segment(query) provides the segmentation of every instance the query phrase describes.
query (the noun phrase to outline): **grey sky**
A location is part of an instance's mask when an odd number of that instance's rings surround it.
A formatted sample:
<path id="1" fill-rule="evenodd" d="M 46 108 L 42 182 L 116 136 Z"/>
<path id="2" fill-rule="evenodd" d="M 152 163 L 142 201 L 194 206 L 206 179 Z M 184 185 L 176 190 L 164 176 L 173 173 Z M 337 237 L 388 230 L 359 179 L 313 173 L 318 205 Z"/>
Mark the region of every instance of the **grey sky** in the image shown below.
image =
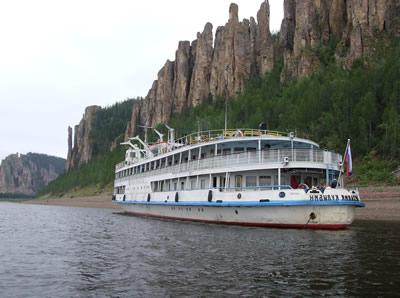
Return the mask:
<path id="1" fill-rule="evenodd" d="M 196 33 L 202 30 L 206 22 L 212 22 L 215 31 L 217 26 L 225 24 L 228 18 L 228 8 L 232 0 L 205 0 L 199 1 L 179 0 L 159 1 L 113 0 L 1 0 L 0 8 L 0 160 L 9 154 L 18 152 L 22 153 L 35 152 L 65 157 L 67 152 L 67 127 L 78 123 L 86 106 L 95 104 L 105 106 L 130 97 L 145 96 L 159 70 L 167 59 L 173 60 L 179 40 L 192 40 L 196 38 Z M 262 1 L 235 0 L 239 7 L 239 15 L 241 19 L 256 15 Z M 278 31 L 283 14 L 283 0 L 270 0 L 271 12 L 271 31 Z"/>

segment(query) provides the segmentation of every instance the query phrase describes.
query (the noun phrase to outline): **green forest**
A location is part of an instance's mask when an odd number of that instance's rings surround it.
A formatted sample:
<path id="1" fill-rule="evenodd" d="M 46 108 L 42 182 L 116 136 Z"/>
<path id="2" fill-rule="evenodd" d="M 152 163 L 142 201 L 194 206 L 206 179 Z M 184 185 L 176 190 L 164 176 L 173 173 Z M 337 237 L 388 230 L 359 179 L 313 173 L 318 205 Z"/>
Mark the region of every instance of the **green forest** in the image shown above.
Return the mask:
<path id="1" fill-rule="evenodd" d="M 306 50 L 319 57 L 321 64 L 319 69 L 307 78 L 301 80 L 282 83 L 280 77 L 283 67 L 282 61 L 278 62 L 272 72 L 263 77 L 256 77 L 249 79 L 244 92 L 236 97 L 228 99 L 221 98 L 209 99 L 195 108 L 190 108 L 173 116 L 169 124 L 176 129 L 177 135 L 181 136 L 199 130 L 224 128 L 225 106 L 227 101 L 228 128 L 257 128 L 260 122 L 265 122 L 270 130 L 293 131 L 299 136 L 309 138 L 319 143 L 321 147 L 340 152 L 344 151 L 347 139 L 351 139 L 352 152 L 355 159 L 354 183 L 358 185 L 383 184 L 398 184 L 391 172 L 399 166 L 400 146 L 400 40 L 396 39 L 389 45 L 377 46 L 375 55 L 356 61 L 349 70 L 336 62 L 334 56 L 336 45 L 333 40 L 328 48 L 323 46 Z M 96 115 L 92 138 L 94 145 L 95 158 L 87 164 L 62 176 L 47 187 L 41 193 L 62 194 L 64 191 L 89 185 L 112 185 L 115 164 L 123 159 L 123 148 L 118 148 L 110 152 L 109 148 L 119 135 L 120 139 L 130 117 L 133 101 L 131 100 L 103 109 Z M 158 128 L 165 131 L 165 127 L 159 124 Z"/>
<path id="2" fill-rule="evenodd" d="M 90 186 L 94 186 L 100 191 L 110 187 L 114 177 L 115 164 L 123 160 L 124 156 L 124 149 L 118 144 L 123 141 L 124 134 L 127 124 L 131 117 L 133 102 L 142 100 L 140 97 L 135 99 L 129 99 L 101 109 L 94 116 L 90 138 L 93 147 L 93 157 L 91 161 L 83 165 L 60 176 L 39 192 L 39 197 L 47 194 L 62 195 L 69 191 Z"/>

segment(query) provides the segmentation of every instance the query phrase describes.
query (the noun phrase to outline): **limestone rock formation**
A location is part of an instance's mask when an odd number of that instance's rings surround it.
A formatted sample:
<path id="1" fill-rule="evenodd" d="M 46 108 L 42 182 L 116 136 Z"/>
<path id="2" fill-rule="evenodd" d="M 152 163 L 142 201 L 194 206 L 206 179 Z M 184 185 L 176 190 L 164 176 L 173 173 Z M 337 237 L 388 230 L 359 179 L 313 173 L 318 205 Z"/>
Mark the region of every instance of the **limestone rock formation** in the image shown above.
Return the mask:
<path id="1" fill-rule="evenodd" d="M 0 169 L 0 194 L 23 195 L 35 195 L 39 190 L 64 172 L 65 163 L 65 159 L 64 159 L 43 154 L 29 153 L 25 155 L 21 154 L 13 154 L 8 156 L 1 162 Z"/>
<path id="2" fill-rule="evenodd" d="M 187 41 L 179 41 L 175 56 L 175 61 L 167 61 L 160 70 L 147 95 L 143 100 L 133 103 L 132 115 L 125 132 L 125 139 L 137 134 L 137 125 L 153 126 L 170 121 L 171 114 L 181 112 L 188 108 L 201 104 L 208 98 L 215 98 L 219 96 L 232 98 L 245 89 L 245 81 L 253 76 L 261 76 L 271 71 L 277 61 L 283 59 L 282 81 L 293 80 L 308 76 L 318 68 L 325 61 L 320 61 L 318 49 L 329 45 L 335 53 L 337 61 L 350 68 L 354 60 L 374 52 L 377 40 L 384 39 L 388 36 L 400 36 L 400 0 L 284 0 L 284 14 L 279 35 L 279 40 L 271 35 L 269 24 L 270 20 L 269 2 L 265 0 L 261 4 L 256 20 L 254 18 L 239 20 L 239 7 L 235 4 L 230 5 L 228 22 L 223 26 L 218 26 L 213 37 L 213 25 L 207 22 L 202 32 L 197 33 L 197 38 L 191 42 Z M 67 170 L 91 159 L 91 149 L 89 136 L 91 120 L 98 107 L 89 107 L 79 125 L 75 127 L 74 145 L 72 148 L 72 132 L 69 128 L 69 148 Z"/>
<path id="3" fill-rule="evenodd" d="M 160 71 L 140 108 L 134 108 L 131 123 L 129 127 L 129 135 L 136 131 L 136 123 L 149 126 L 168 121 L 173 113 L 180 112 L 186 108 L 198 105 L 211 96 L 233 97 L 244 89 L 244 82 L 252 76 L 265 74 L 273 69 L 278 56 L 283 56 L 284 66 L 281 76 L 282 80 L 298 79 L 307 76 L 317 69 L 321 63 L 314 49 L 320 46 L 327 46 L 332 39 L 339 41 L 336 50 L 337 61 L 350 66 L 354 60 L 367 54 L 374 50 L 374 39 L 383 34 L 400 35 L 400 4 L 398 0 L 284 0 L 284 15 L 278 41 L 273 40 L 269 27 L 269 2 L 264 0 L 257 14 L 257 23 L 254 18 L 239 20 L 237 4 L 230 4 L 228 22 L 223 26 L 218 26 L 213 39 L 212 24 L 206 23 L 203 32 L 197 34 L 197 39 L 191 42 L 187 41 L 179 42 L 174 62 L 168 61 Z"/>
<path id="4" fill-rule="evenodd" d="M 264 1 L 261 5 L 261 7 L 257 14 L 257 19 L 258 25 L 257 30 L 257 36 L 256 40 L 257 44 L 256 47 L 257 49 L 255 54 L 256 54 L 258 66 L 258 74 L 262 75 L 272 70 L 274 66 L 274 46 L 269 26 L 270 22 L 270 14 L 269 5 L 268 1 Z"/>
<path id="5" fill-rule="evenodd" d="M 133 104 L 132 114 L 131 117 L 130 121 L 129 121 L 126 129 L 125 132 L 124 140 L 128 140 L 129 138 L 134 136 L 136 126 L 140 123 L 140 113 L 142 105 L 142 101 L 135 101 Z"/>
<path id="6" fill-rule="evenodd" d="M 189 88 L 188 102 L 189 102 L 191 106 L 196 106 L 201 103 L 204 99 L 208 97 L 210 92 L 210 72 L 212 59 L 213 49 L 213 40 L 212 25 L 209 23 L 207 23 L 204 28 L 203 32 L 197 34 L 197 40 L 193 44 L 194 48 L 193 53 L 194 53 L 193 58 L 194 65 L 193 66 Z M 178 109 L 174 109 L 174 111 L 179 111 Z"/>
<path id="7" fill-rule="evenodd" d="M 174 81 L 173 85 L 174 93 L 173 101 L 174 107 L 174 111 L 180 112 L 188 106 L 188 97 L 190 84 L 193 65 L 192 66 L 191 53 L 191 47 L 189 41 L 180 41 L 175 56 L 175 66 Z"/>
<path id="8" fill-rule="evenodd" d="M 269 27 L 269 1 L 264 1 L 257 15 L 258 24 L 254 19 L 239 21 L 237 4 L 232 4 L 229 9 L 229 19 L 226 25 L 218 27 L 213 39 L 213 25 L 207 22 L 202 32 L 197 34 L 197 39 L 191 42 L 187 41 L 180 41 L 175 56 L 175 61 L 167 61 L 164 66 L 159 72 L 140 108 L 134 108 L 131 123 L 128 127 L 125 138 L 135 133 L 137 123 L 147 126 L 153 126 L 159 123 L 168 121 L 173 113 L 180 112 L 186 108 L 196 106 L 209 97 L 224 96 L 234 96 L 243 90 L 245 80 L 254 75 L 261 75 L 272 70 L 274 63 L 274 46 Z"/>
<path id="9" fill-rule="evenodd" d="M 68 128 L 68 152 L 66 165 L 66 169 L 69 170 L 77 166 L 87 162 L 91 159 L 92 155 L 92 145 L 90 141 L 90 136 L 91 126 L 95 113 L 101 108 L 98 106 L 88 106 L 85 110 L 83 117 L 79 124 L 75 126 L 74 131 L 74 143 L 73 147 L 71 146 L 72 142 L 72 129 Z"/>
<path id="10" fill-rule="evenodd" d="M 284 64 L 285 66 L 281 76 L 282 80 L 301 78 L 310 74 L 319 66 L 320 61 L 312 49 L 319 46 L 326 46 L 332 38 L 340 41 L 336 49 L 337 62 L 342 62 L 349 67 L 358 58 L 366 56 L 375 51 L 377 38 L 380 38 L 386 34 L 399 36 L 400 30 L 400 4 L 398 0 L 350 0 L 346 1 L 336 0 L 284 0 L 284 17 L 281 28 L 281 38 L 280 42 L 283 49 Z"/>

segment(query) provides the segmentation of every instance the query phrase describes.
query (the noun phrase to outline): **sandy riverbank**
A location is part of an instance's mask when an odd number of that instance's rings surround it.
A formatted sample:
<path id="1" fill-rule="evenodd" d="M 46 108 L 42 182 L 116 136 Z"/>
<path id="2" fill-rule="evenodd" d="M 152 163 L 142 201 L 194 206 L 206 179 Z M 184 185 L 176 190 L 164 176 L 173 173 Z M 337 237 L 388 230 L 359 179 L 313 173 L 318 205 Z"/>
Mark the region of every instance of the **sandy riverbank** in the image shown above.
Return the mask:
<path id="1" fill-rule="evenodd" d="M 379 220 L 400 221 L 400 187 L 369 187 L 360 189 L 360 194 L 363 201 L 367 204 L 367 208 L 356 208 L 356 220 Z M 29 204 L 54 205 L 62 206 L 79 207 L 107 208 L 123 210 L 117 205 L 112 203 L 110 194 L 102 194 L 95 196 L 76 197 L 70 198 L 50 198 L 29 200 L 22 203 Z"/>
<path id="2" fill-rule="evenodd" d="M 53 205 L 74 207 L 86 207 L 99 208 L 122 209 L 116 204 L 112 203 L 111 199 L 111 195 L 105 194 L 94 196 L 76 197 L 70 198 L 66 197 L 58 198 L 51 198 L 35 199 L 22 202 L 25 204 Z"/>

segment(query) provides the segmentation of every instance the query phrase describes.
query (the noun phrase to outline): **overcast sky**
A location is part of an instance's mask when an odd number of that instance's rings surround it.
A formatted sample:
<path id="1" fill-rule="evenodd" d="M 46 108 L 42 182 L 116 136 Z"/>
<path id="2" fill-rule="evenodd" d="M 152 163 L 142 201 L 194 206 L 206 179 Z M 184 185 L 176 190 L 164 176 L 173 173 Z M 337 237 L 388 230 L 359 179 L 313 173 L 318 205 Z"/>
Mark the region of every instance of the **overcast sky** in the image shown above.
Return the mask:
<path id="1" fill-rule="evenodd" d="M 0 3 L 0 160 L 12 153 L 39 152 L 66 158 L 67 151 L 67 127 L 75 125 L 80 121 L 85 107 L 94 104 L 104 106 L 129 98 L 146 95 L 159 70 L 167 59 L 173 60 L 179 40 L 192 40 L 196 38 L 196 32 L 202 31 L 205 23 L 211 22 L 215 28 L 227 22 L 230 0 L 172 0 L 166 1 L 118 0 L 3 0 Z M 235 0 L 239 7 L 239 19 L 255 17 L 262 1 Z M 271 31 L 278 31 L 283 15 L 283 0 L 270 0 L 271 12 Z"/>

